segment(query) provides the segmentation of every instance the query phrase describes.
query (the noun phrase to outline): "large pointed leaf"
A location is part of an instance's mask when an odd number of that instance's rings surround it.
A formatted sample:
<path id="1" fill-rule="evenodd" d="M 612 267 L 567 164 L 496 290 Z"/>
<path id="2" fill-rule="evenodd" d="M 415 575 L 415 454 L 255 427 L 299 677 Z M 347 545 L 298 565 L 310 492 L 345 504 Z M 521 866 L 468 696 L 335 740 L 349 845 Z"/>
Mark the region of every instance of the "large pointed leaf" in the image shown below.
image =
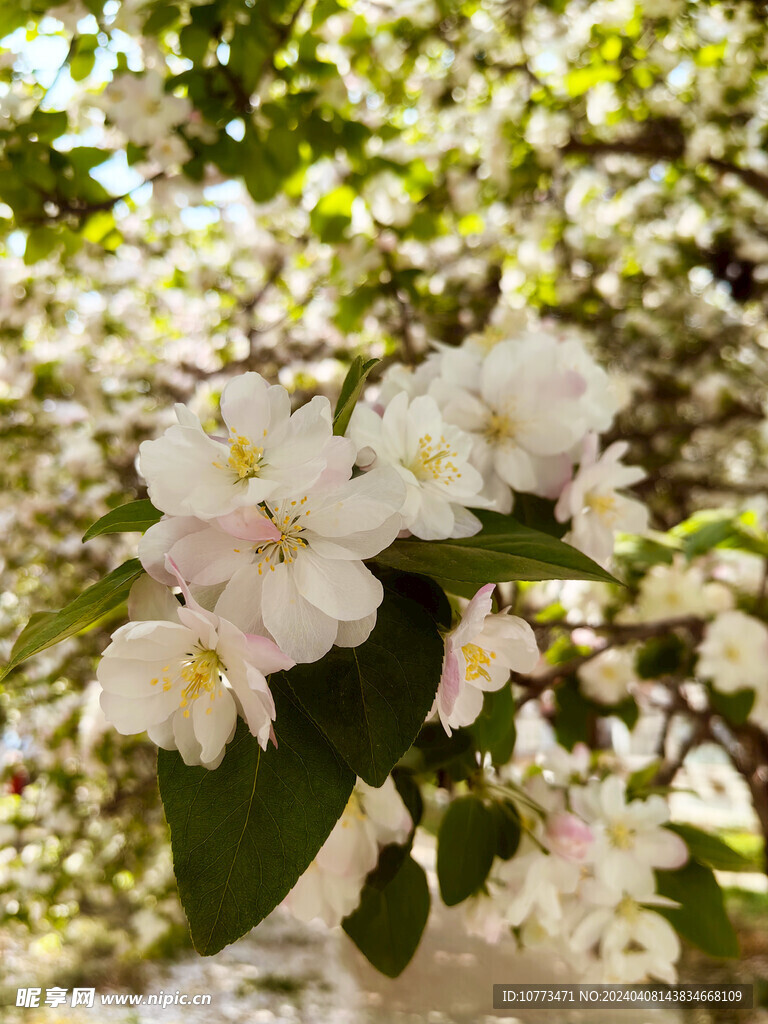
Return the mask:
<path id="1" fill-rule="evenodd" d="M 376 556 L 375 562 L 408 572 L 419 573 L 445 581 L 481 586 L 489 582 L 526 581 L 557 579 L 580 579 L 616 583 L 616 579 L 585 555 L 554 537 L 522 525 L 510 516 L 482 511 L 477 513 L 483 524 L 483 530 L 471 538 L 426 542 L 413 538 L 395 541 L 390 547 Z"/>
<path id="2" fill-rule="evenodd" d="M 154 507 L 150 499 L 140 499 L 120 506 L 107 513 L 89 527 L 82 539 L 84 543 L 94 537 L 105 534 L 128 532 L 144 532 L 161 519 L 162 513 Z"/>
<path id="3" fill-rule="evenodd" d="M 424 870 L 408 855 L 402 862 L 396 874 L 379 888 L 375 874 L 364 887 L 359 907 L 342 922 L 344 930 L 375 968 L 390 977 L 396 977 L 403 971 L 415 953 L 428 918 L 430 907 L 429 889 Z"/>
<path id="4" fill-rule="evenodd" d="M 273 678 L 272 685 L 277 711 L 275 730 L 279 746 L 262 751 L 242 720 L 219 768 L 187 767 L 177 752 L 160 750 L 158 760 L 160 791 L 170 829 L 175 875 L 196 950 L 204 955 L 215 953 L 254 927 L 281 902 L 317 854 L 345 807 L 356 779 L 283 686 Z"/>
<path id="5" fill-rule="evenodd" d="M 497 828 L 494 815 L 478 798 L 470 794 L 454 800 L 448 808 L 442 820 L 438 835 L 437 872 L 441 895 L 446 906 L 454 906 L 475 893 L 483 884 L 488 875 L 495 855 L 497 843 Z"/>
<path id="6" fill-rule="evenodd" d="M 140 562 L 136 559 L 131 559 L 114 570 L 103 579 L 89 587 L 73 601 L 57 613 L 41 612 L 32 617 L 14 644 L 9 662 L 0 673 L 0 679 L 13 669 L 34 655 L 77 633 L 100 620 L 108 613 L 121 605 L 127 598 L 132 585 L 144 572 Z"/>
<path id="7" fill-rule="evenodd" d="M 652 908 L 666 918 L 681 936 L 710 956 L 725 958 L 739 957 L 739 944 L 737 935 L 726 914 L 722 892 L 711 869 L 691 859 L 683 868 L 673 871 L 656 871 L 657 891 L 662 895 L 676 901 L 681 905 L 677 908 Z"/>
<path id="8" fill-rule="evenodd" d="M 380 360 L 370 359 L 365 362 L 361 356 L 357 356 L 350 367 L 343 383 L 334 413 L 333 428 L 333 433 L 340 436 L 344 435 L 357 402 L 370 372 Z"/>
<path id="9" fill-rule="evenodd" d="M 398 760 L 412 745 L 433 703 L 439 682 L 443 655 L 443 643 L 433 618 L 420 604 L 400 594 L 385 589 L 385 598 L 378 611 L 376 626 L 366 642 L 355 648 L 334 648 L 319 662 L 309 665 L 299 665 L 283 675 L 303 707 L 324 733 L 352 770 L 372 786 L 381 786 Z"/>

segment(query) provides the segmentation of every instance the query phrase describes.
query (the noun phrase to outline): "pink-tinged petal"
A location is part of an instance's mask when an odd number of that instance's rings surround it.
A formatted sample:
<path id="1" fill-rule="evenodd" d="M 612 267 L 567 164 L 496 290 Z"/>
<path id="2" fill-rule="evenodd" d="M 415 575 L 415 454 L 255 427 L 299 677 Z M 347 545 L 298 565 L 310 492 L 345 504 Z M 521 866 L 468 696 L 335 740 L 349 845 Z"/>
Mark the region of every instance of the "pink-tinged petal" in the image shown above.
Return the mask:
<path id="1" fill-rule="evenodd" d="M 461 680 L 458 655 L 453 651 L 446 652 L 443 662 L 442 673 L 438 690 L 440 706 L 446 715 L 450 716 L 460 692 Z"/>
<path id="2" fill-rule="evenodd" d="M 568 812 L 561 812 L 550 817 L 547 822 L 546 836 L 548 845 L 551 851 L 572 862 L 583 862 L 587 857 L 594 839 L 594 835 L 590 827 L 575 815 Z"/>
<path id="3" fill-rule="evenodd" d="M 265 675 L 280 671 L 290 669 L 296 664 L 294 660 L 284 653 L 273 640 L 260 635 L 246 634 L 246 658 Z"/>
<path id="4" fill-rule="evenodd" d="M 141 538 L 138 547 L 138 556 L 146 572 L 158 582 L 171 586 L 175 586 L 175 578 L 165 569 L 165 556 L 174 544 L 184 537 L 207 529 L 207 523 L 196 518 L 184 516 L 165 517 L 149 528 Z"/>
<path id="5" fill-rule="evenodd" d="M 194 533 L 180 539 L 169 548 L 168 555 L 178 568 L 179 572 L 188 583 L 200 586 L 210 586 L 224 583 L 230 579 L 238 569 L 251 561 L 251 553 L 249 545 L 214 527 L 210 527 L 204 531 Z"/>
<path id="6" fill-rule="evenodd" d="M 219 517 L 216 521 L 218 526 L 229 535 L 236 538 L 253 542 L 264 541 L 280 541 L 281 534 L 273 520 L 263 514 L 258 508 L 249 507 L 239 509 L 225 516 Z"/>

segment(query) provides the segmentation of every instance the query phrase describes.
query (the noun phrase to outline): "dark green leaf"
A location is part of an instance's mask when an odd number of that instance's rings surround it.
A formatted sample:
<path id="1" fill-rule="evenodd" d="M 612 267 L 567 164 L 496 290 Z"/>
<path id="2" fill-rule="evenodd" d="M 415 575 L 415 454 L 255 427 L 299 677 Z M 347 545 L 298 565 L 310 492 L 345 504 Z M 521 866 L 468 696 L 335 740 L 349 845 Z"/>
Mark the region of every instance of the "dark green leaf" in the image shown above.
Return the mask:
<path id="1" fill-rule="evenodd" d="M 442 668 L 443 643 L 433 619 L 418 603 L 386 590 L 385 598 L 378 611 L 376 626 L 366 642 L 355 648 L 333 648 L 321 661 L 311 665 L 299 665 L 283 675 L 300 702 L 355 773 L 374 786 L 381 786 L 396 763 L 411 746 L 434 701 Z"/>
<path id="2" fill-rule="evenodd" d="M 437 872 L 442 900 L 449 906 L 456 905 L 476 892 L 483 884 L 490 870 L 496 850 L 497 831 L 494 816 L 476 796 L 468 795 L 454 800 L 448 808 L 441 823 L 438 835 Z"/>
<path id="3" fill-rule="evenodd" d="M 128 532 L 144 532 L 161 519 L 162 513 L 155 508 L 149 499 L 140 499 L 123 505 L 108 512 L 88 528 L 82 539 L 84 543 L 94 537 L 105 534 Z"/>
<path id="4" fill-rule="evenodd" d="M 333 430 L 334 434 L 342 437 L 345 433 L 355 406 L 359 398 L 367 377 L 379 360 L 373 359 L 365 361 L 361 356 L 357 356 L 350 367 L 342 386 L 334 413 Z"/>
<path id="5" fill-rule="evenodd" d="M 710 956 L 722 958 L 734 958 L 739 956 L 738 938 L 726 914 L 722 892 L 716 881 L 712 870 L 692 860 L 684 867 L 675 871 L 656 871 L 657 891 L 662 895 L 680 903 L 680 908 L 652 908 L 666 918 L 681 936 Z"/>
<path id="6" fill-rule="evenodd" d="M 396 767 L 392 773 L 393 780 L 399 794 L 409 812 L 415 828 L 419 823 L 423 815 L 423 801 L 418 783 L 416 781 L 412 772 L 406 769 Z"/>
<path id="7" fill-rule="evenodd" d="M 131 559 L 110 573 L 104 578 L 87 589 L 58 613 L 39 613 L 31 618 L 14 645 L 9 662 L 0 674 L 0 678 L 34 655 L 87 628 L 121 605 L 127 598 L 132 585 L 145 572 L 138 559 Z"/>
<path id="8" fill-rule="evenodd" d="M 455 729 L 449 737 L 440 722 L 430 722 L 423 726 L 415 741 L 415 745 L 420 755 L 419 769 L 430 771 L 446 767 L 468 757 L 474 762 L 472 755 L 473 737 L 467 729 Z"/>
<path id="9" fill-rule="evenodd" d="M 730 694 L 724 694 L 710 687 L 709 698 L 713 709 L 733 724 L 740 725 L 746 722 L 755 700 L 755 692 L 750 689 L 741 690 Z"/>
<path id="10" fill-rule="evenodd" d="M 412 538 L 397 541 L 375 558 L 377 562 L 400 570 L 428 575 L 444 581 L 475 584 L 481 586 L 489 582 L 504 582 L 516 580 L 582 579 L 617 583 L 613 577 L 585 555 L 556 538 L 524 526 L 511 517 L 485 511 L 476 512 L 483 524 L 482 532 L 465 539 L 426 542 Z"/>
<path id="11" fill-rule="evenodd" d="M 502 859 L 509 860 L 517 851 L 521 836 L 521 828 L 519 815 L 513 803 L 509 801 L 493 802 L 490 808 L 495 820 L 496 830 L 496 855 Z"/>
<path id="12" fill-rule="evenodd" d="M 753 863 L 717 836 L 687 824 L 673 823 L 666 827 L 680 836 L 686 844 L 692 857 L 700 863 L 715 870 L 732 871 L 752 871 L 754 867 Z"/>
<path id="13" fill-rule="evenodd" d="M 476 741 L 477 749 L 482 753 L 490 753 L 494 765 L 505 765 L 511 758 L 516 738 L 515 717 L 515 705 L 510 686 L 506 684 L 501 690 L 485 693 L 482 711 L 476 720 L 469 728 Z"/>
<path id="14" fill-rule="evenodd" d="M 651 638 L 641 646 L 636 655 L 635 662 L 635 670 L 641 679 L 654 679 L 667 674 L 673 674 L 683 669 L 688 660 L 689 649 L 682 639 L 674 633 L 669 633 L 664 636 Z"/>
<path id="15" fill-rule="evenodd" d="M 175 874 L 196 950 L 206 955 L 216 952 L 255 926 L 280 903 L 312 861 L 342 814 L 356 779 L 283 686 L 272 677 L 272 686 L 277 712 L 275 730 L 279 746 L 262 751 L 242 720 L 220 766 L 214 772 L 202 767 L 187 767 L 177 752 L 160 750 L 158 760 L 160 791 L 171 832 Z"/>
<path id="16" fill-rule="evenodd" d="M 428 884 L 423 869 L 409 856 L 403 862 L 396 874 L 382 890 L 370 885 L 365 886 L 359 906 L 343 923 L 343 929 L 375 968 L 389 977 L 397 977 L 412 959 L 420 940 L 429 915 L 430 899 Z"/>

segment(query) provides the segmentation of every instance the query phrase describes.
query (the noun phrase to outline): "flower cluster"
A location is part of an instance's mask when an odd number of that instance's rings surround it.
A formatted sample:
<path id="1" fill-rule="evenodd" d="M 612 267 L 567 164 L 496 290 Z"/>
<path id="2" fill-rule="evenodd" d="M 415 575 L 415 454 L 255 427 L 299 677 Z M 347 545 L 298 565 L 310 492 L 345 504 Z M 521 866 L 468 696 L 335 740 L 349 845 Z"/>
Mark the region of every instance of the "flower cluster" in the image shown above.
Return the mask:
<path id="1" fill-rule="evenodd" d="M 399 465 L 409 490 L 406 523 L 415 535 L 428 539 L 465 536 L 477 530 L 476 520 L 462 506 L 488 507 L 505 514 L 513 510 L 515 493 L 527 493 L 556 500 L 557 521 L 570 524 L 569 542 L 603 565 L 610 563 L 616 532 L 643 533 L 648 526 L 645 506 L 620 492 L 645 476 L 641 469 L 620 464 L 627 446 L 618 442 L 598 456 L 598 433 L 608 428 L 619 405 L 607 375 L 593 360 L 579 336 L 538 325 L 537 329 L 509 331 L 494 323 L 482 335 L 470 335 L 458 349 L 440 345 L 414 373 L 396 365 L 386 374 L 380 394 L 383 416 L 361 406 L 354 413 L 350 432 L 371 465 Z"/>
<path id="2" fill-rule="evenodd" d="M 154 585 L 139 580 L 131 597 L 131 622 L 115 633 L 99 667 L 103 710 L 122 733 L 144 731 L 161 747 L 180 750 L 186 763 L 217 767 L 241 715 L 265 750 L 276 712 L 267 680 L 268 673 L 321 659 L 333 646 L 356 647 L 371 635 L 384 587 L 365 564 L 404 533 L 427 541 L 470 536 L 482 529 L 473 507 L 508 512 L 516 489 L 559 498 L 560 519 L 572 519 L 572 540 L 607 561 L 617 528 L 643 528 L 642 506 L 614 491 L 640 478 L 639 470 L 619 466 L 620 447 L 614 446 L 597 461 L 595 430 L 609 424 L 614 406 L 606 378 L 578 340 L 542 331 L 506 339 L 494 328 L 485 336 L 470 336 L 460 349 L 437 348 L 418 373 L 428 393 L 393 387 L 394 373 L 383 384 L 379 407 L 357 404 L 345 438 L 334 434 L 330 403 L 320 396 L 293 412 L 287 390 L 250 371 L 229 381 L 221 395 L 222 432 L 207 434 L 198 418 L 183 405 L 176 406 L 177 423 L 140 447 L 139 465 L 154 505 L 164 516 L 143 535 L 138 554 Z M 531 627 L 515 616 L 491 613 L 491 584 L 472 599 L 460 624 L 447 635 L 444 669 L 434 708 L 447 731 L 473 723 L 482 708 L 483 692 L 502 688 L 511 671 L 530 672 L 539 657 Z M 184 607 L 169 589 L 179 587 Z"/>
<path id="3" fill-rule="evenodd" d="M 624 780 L 616 774 L 604 778 L 588 777 L 589 751 L 578 745 L 572 755 L 557 747 L 550 760 L 525 779 L 520 786 L 520 815 L 525 832 L 514 858 L 494 862 L 487 886 L 488 894 L 476 897 L 467 907 L 468 930 L 495 942 L 512 927 L 522 948 L 546 951 L 566 962 L 571 970 L 583 981 L 631 983 L 650 978 L 673 983 L 680 944 L 673 927 L 652 908 L 676 905 L 657 893 L 654 870 L 682 867 L 689 855 L 681 838 L 664 827 L 670 816 L 666 802 L 659 796 L 631 800 Z"/>

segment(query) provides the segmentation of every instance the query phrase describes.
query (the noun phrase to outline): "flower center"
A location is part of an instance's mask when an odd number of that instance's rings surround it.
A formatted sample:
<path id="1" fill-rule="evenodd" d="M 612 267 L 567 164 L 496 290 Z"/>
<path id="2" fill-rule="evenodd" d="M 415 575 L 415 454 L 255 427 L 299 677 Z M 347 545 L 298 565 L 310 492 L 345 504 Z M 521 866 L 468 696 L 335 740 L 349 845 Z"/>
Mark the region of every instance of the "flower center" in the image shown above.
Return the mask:
<path id="1" fill-rule="evenodd" d="M 625 895 L 616 907 L 616 914 L 631 922 L 637 918 L 641 908 L 637 902 L 629 896 Z"/>
<path id="2" fill-rule="evenodd" d="M 732 643 L 727 643 L 723 650 L 723 655 L 724 659 L 732 663 L 738 664 L 741 659 L 741 653 L 739 647 Z"/>
<path id="3" fill-rule="evenodd" d="M 221 672 L 226 670 L 216 651 L 197 647 L 187 655 L 187 659 L 182 665 L 180 674 L 186 685 L 181 692 L 180 707 L 184 709 L 184 717 L 189 717 L 189 709 L 187 705 L 196 700 L 205 693 L 209 694 L 211 702 L 218 696 L 222 696 L 223 690 L 221 684 Z M 206 714 L 211 713 L 208 707 Z"/>
<path id="4" fill-rule="evenodd" d="M 353 820 L 366 821 L 366 815 L 363 809 L 359 795 L 353 790 L 342 816 L 342 828 L 347 828 Z"/>
<path id="5" fill-rule="evenodd" d="M 449 483 L 461 477 L 458 468 L 453 460 L 459 457 L 443 434 L 436 443 L 430 434 L 426 434 L 419 438 L 417 452 L 413 463 L 408 467 L 420 481 L 431 477 Z"/>
<path id="6" fill-rule="evenodd" d="M 585 501 L 586 506 L 597 514 L 598 517 L 605 520 L 610 523 L 614 520 L 617 512 L 616 505 L 616 496 L 612 494 L 593 493 L 587 495 Z"/>
<path id="7" fill-rule="evenodd" d="M 237 474 L 240 479 L 250 478 L 258 476 L 263 458 L 264 451 L 263 447 L 255 445 L 245 436 L 237 434 L 232 430 L 232 436 L 229 440 L 230 452 L 228 464 Z"/>
<path id="8" fill-rule="evenodd" d="M 475 680 L 482 677 L 488 682 L 491 682 L 491 677 L 486 667 L 490 665 L 492 659 L 496 658 L 495 652 L 489 652 L 474 644 L 468 644 L 462 646 L 461 650 L 466 662 L 466 680 Z"/>
<path id="9" fill-rule="evenodd" d="M 306 505 L 309 497 L 305 496 L 303 498 L 284 503 L 278 508 L 273 509 L 264 502 L 264 511 L 280 533 L 280 538 L 276 540 L 268 540 L 260 543 L 253 549 L 258 559 L 257 566 L 259 576 L 267 567 L 274 572 L 276 564 L 293 562 L 298 551 L 309 546 L 306 538 L 301 536 L 305 528 L 301 521 L 312 513 Z"/>
<path id="10" fill-rule="evenodd" d="M 613 847 L 622 850 L 628 850 L 634 848 L 635 842 L 635 832 L 624 823 L 619 822 L 611 826 L 607 829 L 607 835 Z"/>
<path id="11" fill-rule="evenodd" d="M 514 437 L 517 424 L 509 414 L 492 412 L 487 421 L 485 431 L 485 436 L 488 441 L 493 444 L 498 444 Z"/>

